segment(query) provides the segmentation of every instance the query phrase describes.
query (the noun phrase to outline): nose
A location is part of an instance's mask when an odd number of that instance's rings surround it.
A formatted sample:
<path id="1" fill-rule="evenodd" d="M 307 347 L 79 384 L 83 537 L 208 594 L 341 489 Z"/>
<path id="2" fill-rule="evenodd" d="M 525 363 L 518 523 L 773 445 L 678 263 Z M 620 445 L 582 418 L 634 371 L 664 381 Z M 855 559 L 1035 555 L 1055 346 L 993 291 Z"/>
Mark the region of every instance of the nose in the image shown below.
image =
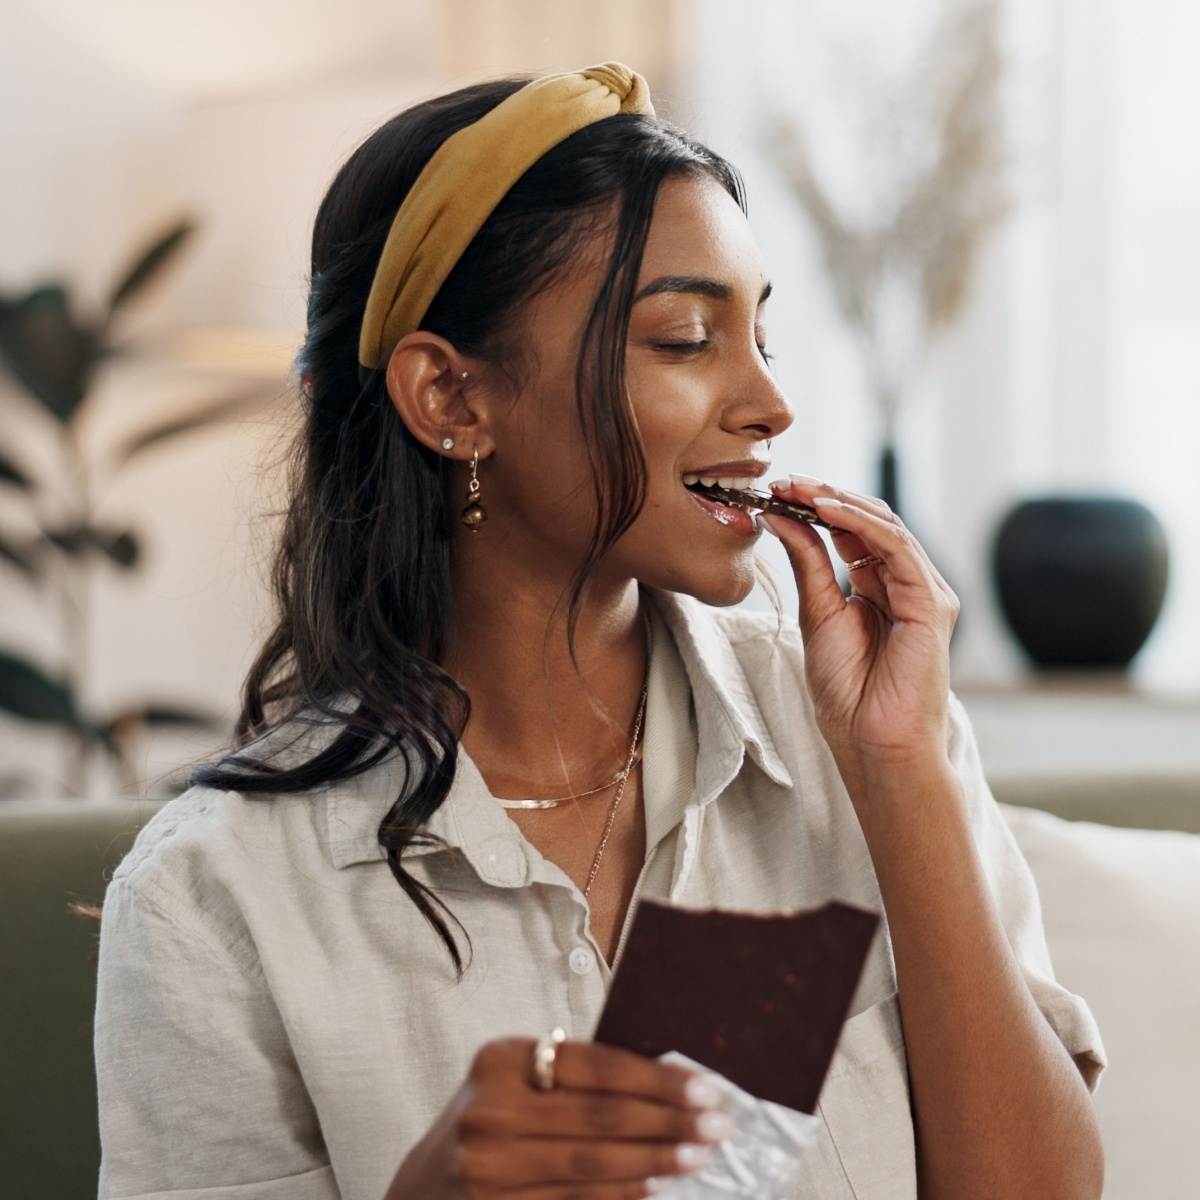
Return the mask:
<path id="1" fill-rule="evenodd" d="M 722 424 L 728 431 L 759 440 L 770 439 L 780 434 L 793 423 L 796 411 L 778 385 L 756 344 L 753 352 L 756 360 L 748 373 L 739 373 L 739 379 L 731 382 L 732 399 L 724 407 Z"/>

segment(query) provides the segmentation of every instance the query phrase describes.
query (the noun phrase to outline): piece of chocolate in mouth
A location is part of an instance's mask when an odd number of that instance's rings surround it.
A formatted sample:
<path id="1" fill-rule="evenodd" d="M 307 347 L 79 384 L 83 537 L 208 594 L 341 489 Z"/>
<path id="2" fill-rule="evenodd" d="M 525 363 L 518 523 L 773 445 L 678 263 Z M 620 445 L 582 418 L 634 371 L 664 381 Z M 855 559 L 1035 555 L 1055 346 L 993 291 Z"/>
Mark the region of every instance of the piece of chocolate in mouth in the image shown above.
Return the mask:
<path id="1" fill-rule="evenodd" d="M 754 1096 L 807 1113 L 813 1113 L 879 920 L 876 914 L 835 901 L 817 909 L 777 915 L 689 910 L 643 900 L 636 910 L 627 942 L 594 1038 L 653 1058 L 674 1050 L 715 1071 Z"/>
<path id="2" fill-rule="evenodd" d="M 835 528 L 830 525 L 811 507 L 781 500 L 771 493 L 752 489 L 729 489 L 714 485 L 696 484 L 686 485 L 688 490 L 721 504 L 750 513 L 761 512 L 782 516 L 800 522 L 807 523 L 830 529 Z"/>

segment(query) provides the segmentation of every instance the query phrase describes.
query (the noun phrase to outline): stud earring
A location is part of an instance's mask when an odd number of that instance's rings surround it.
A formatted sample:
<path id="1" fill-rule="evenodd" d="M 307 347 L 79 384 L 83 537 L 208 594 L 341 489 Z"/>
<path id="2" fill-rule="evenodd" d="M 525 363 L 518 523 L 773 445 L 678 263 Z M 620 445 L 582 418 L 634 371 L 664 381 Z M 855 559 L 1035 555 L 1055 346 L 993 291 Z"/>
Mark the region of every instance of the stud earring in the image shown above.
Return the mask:
<path id="1" fill-rule="evenodd" d="M 473 532 L 477 531 L 480 525 L 487 520 L 487 513 L 480 501 L 481 489 L 478 478 L 479 453 L 475 446 L 470 470 L 471 472 L 468 488 L 468 502 L 461 514 L 461 522 Z"/>
<path id="2" fill-rule="evenodd" d="M 441 444 L 443 449 L 448 451 L 454 448 L 454 439 L 448 436 L 443 439 Z"/>

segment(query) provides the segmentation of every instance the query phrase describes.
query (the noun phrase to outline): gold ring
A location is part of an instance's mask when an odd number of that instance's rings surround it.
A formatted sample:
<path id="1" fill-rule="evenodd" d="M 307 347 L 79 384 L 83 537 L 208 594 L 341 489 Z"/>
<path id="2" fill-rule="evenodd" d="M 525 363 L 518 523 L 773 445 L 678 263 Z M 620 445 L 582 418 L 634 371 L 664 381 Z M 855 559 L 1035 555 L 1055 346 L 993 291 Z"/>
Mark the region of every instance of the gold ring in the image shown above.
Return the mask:
<path id="1" fill-rule="evenodd" d="M 535 1084 L 541 1090 L 546 1091 L 553 1090 L 555 1086 L 555 1066 L 558 1048 L 566 1039 L 564 1030 L 556 1027 L 548 1034 L 538 1039 L 534 1050 L 533 1069 Z"/>
<path id="2" fill-rule="evenodd" d="M 884 561 L 876 555 L 870 554 L 845 564 L 846 570 L 852 572 L 866 567 L 880 565 Z"/>

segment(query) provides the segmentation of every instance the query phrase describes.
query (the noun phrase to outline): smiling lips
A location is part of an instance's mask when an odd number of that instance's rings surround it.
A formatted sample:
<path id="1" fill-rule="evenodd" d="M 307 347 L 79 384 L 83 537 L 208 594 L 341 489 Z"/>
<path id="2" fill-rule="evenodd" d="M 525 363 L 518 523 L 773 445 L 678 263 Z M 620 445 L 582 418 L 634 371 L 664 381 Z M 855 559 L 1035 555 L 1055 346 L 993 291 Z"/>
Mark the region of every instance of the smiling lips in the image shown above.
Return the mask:
<path id="1" fill-rule="evenodd" d="M 811 507 L 780 500 L 770 493 L 757 490 L 752 487 L 756 481 L 753 477 L 713 477 L 684 474 L 683 481 L 685 488 L 695 496 L 711 503 L 749 515 L 760 513 L 782 516 L 795 521 L 831 528 Z"/>

